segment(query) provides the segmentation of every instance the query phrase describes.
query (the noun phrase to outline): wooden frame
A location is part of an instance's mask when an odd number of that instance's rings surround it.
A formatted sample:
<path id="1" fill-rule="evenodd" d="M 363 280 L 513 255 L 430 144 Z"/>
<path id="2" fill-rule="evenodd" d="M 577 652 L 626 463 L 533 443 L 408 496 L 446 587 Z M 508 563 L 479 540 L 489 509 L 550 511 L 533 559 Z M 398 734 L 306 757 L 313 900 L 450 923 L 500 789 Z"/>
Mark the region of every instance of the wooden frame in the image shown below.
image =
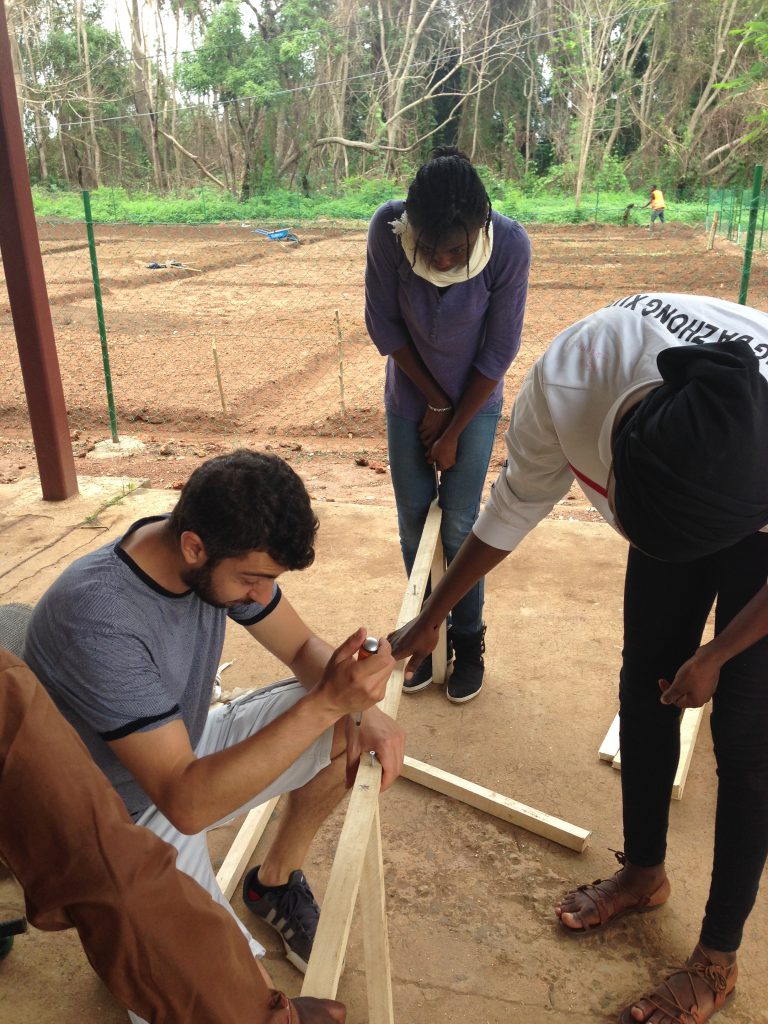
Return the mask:
<path id="1" fill-rule="evenodd" d="M 680 723 L 680 755 L 672 789 L 672 799 L 682 799 L 697 737 L 704 711 L 704 707 L 684 709 Z M 615 769 L 621 770 L 621 756 L 619 742 L 619 716 L 617 712 L 599 749 L 598 755 L 601 760 L 610 761 Z"/>
<path id="2" fill-rule="evenodd" d="M 381 767 L 372 753 L 361 758 L 325 894 L 318 929 L 301 992 L 305 996 L 328 998 L 336 997 L 358 892 L 360 896 L 368 999 L 368 1024 L 394 1024 L 378 799 L 381 785 Z M 407 757 L 402 776 L 581 852 L 586 846 L 591 833 L 434 767 Z M 397 621 L 398 628 L 418 615 L 429 577 L 434 587 L 444 572 L 444 556 L 440 535 L 441 511 L 435 499 L 430 508 Z M 228 896 L 234 889 L 272 812 L 271 803 L 249 813 L 216 878 Z M 405 662 L 401 662 L 391 675 L 381 707 L 384 712 L 396 718 L 401 696 Z M 433 660 L 433 680 L 439 684 L 446 680 L 446 626 L 443 622 Z"/>
<path id="3" fill-rule="evenodd" d="M 402 776 L 407 779 L 468 804 L 536 834 L 581 853 L 586 848 L 591 832 L 534 809 L 496 792 L 451 774 L 433 766 L 406 756 Z"/>

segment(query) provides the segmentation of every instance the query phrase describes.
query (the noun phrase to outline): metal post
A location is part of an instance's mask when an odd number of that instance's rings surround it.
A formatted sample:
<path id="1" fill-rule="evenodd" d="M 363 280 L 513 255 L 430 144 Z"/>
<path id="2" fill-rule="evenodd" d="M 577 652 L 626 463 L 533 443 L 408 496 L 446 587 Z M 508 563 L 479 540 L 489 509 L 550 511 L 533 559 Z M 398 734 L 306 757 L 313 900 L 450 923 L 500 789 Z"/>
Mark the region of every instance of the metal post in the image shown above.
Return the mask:
<path id="1" fill-rule="evenodd" d="M 103 311 L 102 298 L 90 202 L 90 196 L 88 190 L 83 190 L 82 195 L 92 274 L 103 365 L 112 440 L 114 444 L 119 442 L 110 368 L 106 329 Z"/>
<path id="2" fill-rule="evenodd" d="M 4 3 L 0 2 L 0 197 L 0 244 L 26 396 L 43 498 L 51 501 L 62 500 L 79 493 L 57 353 L 31 194 L 15 87 Z"/>
<path id="3" fill-rule="evenodd" d="M 760 241 L 759 246 L 762 251 L 763 245 L 763 235 L 765 223 L 766 215 L 766 211 L 768 208 L 768 191 L 763 196 L 763 210 L 761 222 L 760 235 Z"/>
<path id="4" fill-rule="evenodd" d="M 748 226 L 743 265 L 740 291 L 738 300 L 740 304 L 746 304 L 750 275 L 755 233 L 760 197 L 763 166 L 758 164 L 754 170 L 752 194 L 750 205 Z"/>

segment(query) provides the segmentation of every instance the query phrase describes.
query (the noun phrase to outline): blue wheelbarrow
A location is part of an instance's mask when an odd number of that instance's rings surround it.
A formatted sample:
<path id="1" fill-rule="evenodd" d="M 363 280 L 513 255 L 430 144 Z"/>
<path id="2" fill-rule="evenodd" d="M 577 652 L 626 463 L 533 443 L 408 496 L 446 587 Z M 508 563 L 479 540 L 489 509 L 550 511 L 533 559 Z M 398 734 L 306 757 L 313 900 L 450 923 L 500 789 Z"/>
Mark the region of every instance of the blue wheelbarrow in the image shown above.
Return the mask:
<path id="1" fill-rule="evenodd" d="M 287 228 L 268 231 L 256 227 L 252 232 L 266 237 L 271 240 L 285 241 L 292 242 L 295 244 L 299 244 L 299 238 Z"/>

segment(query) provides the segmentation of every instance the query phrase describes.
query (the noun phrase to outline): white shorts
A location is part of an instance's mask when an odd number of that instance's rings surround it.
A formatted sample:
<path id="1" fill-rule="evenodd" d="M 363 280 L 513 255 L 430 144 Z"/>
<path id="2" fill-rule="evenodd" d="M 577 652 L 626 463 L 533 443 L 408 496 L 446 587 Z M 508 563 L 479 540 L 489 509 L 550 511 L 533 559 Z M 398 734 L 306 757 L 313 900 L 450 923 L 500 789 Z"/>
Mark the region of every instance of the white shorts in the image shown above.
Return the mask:
<path id="1" fill-rule="evenodd" d="M 253 735 L 294 705 L 306 691 L 294 678 L 239 696 L 227 704 L 218 705 L 211 710 L 195 752 L 199 758 L 230 747 Z M 234 912 L 218 885 L 210 859 L 205 831 L 194 835 L 186 835 L 178 831 L 153 804 L 138 817 L 136 824 L 147 828 L 178 850 L 177 867 L 192 877 L 210 893 L 213 899 L 229 911 L 247 938 L 255 956 L 264 956 L 265 949 L 250 934 Z M 209 828 L 217 827 L 278 795 L 300 788 L 330 763 L 333 729 L 328 729 L 281 775 L 269 786 L 250 801 Z M 129 1018 L 136 1024 L 146 1024 L 139 1017 L 129 1012 Z"/>

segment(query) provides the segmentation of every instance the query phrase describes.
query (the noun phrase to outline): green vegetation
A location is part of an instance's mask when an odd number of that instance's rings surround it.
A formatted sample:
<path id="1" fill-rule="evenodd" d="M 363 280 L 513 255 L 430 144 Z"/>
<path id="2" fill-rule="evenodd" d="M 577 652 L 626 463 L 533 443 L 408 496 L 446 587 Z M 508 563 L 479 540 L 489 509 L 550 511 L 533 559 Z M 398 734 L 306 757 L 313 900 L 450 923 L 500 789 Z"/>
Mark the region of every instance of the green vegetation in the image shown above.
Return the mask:
<path id="1" fill-rule="evenodd" d="M 319 191 L 309 196 L 278 188 L 254 196 L 241 203 L 231 195 L 214 189 L 202 188 L 165 196 L 148 193 L 129 193 L 122 189 L 102 188 L 90 194 L 94 221 L 101 223 L 125 222 L 139 224 L 165 223 L 178 224 L 203 224 L 227 221 L 247 222 L 253 227 L 288 226 L 319 220 L 368 220 L 377 206 L 388 199 L 404 196 L 404 189 L 392 180 L 355 178 L 345 180 L 337 191 Z M 647 224 L 648 211 L 639 209 L 647 200 L 647 195 L 629 190 L 585 192 L 578 210 L 572 196 L 538 190 L 524 191 L 515 185 L 485 176 L 493 205 L 497 210 L 524 223 L 618 223 L 628 204 L 635 203 L 629 222 Z M 82 220 L 84 215 L 80 192 L 50 190 L 37 187 L 33 189 L 36 214 L 49 219 Z M 690 224 L 702 224 L 706 214 L 706 200 L 678 202 L 668 194 L 668 220 Z"/>

